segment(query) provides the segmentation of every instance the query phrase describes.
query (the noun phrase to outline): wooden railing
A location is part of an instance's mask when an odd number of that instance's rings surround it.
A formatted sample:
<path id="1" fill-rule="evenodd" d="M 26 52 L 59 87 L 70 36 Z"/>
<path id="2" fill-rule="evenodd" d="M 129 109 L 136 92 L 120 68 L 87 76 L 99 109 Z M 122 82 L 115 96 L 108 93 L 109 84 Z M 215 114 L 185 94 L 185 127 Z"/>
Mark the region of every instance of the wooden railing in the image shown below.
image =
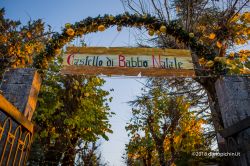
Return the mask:
<path id="1" fill-rule="evenodd" d="M 30 149 L 33 133 L 33 125 L 21 112 L 17 110 L 17 108 L 12 105 L 5 97 L 0 94 L 0 165 L 5 166 L 14 166 L 25 165 L 27 160 Z"/>

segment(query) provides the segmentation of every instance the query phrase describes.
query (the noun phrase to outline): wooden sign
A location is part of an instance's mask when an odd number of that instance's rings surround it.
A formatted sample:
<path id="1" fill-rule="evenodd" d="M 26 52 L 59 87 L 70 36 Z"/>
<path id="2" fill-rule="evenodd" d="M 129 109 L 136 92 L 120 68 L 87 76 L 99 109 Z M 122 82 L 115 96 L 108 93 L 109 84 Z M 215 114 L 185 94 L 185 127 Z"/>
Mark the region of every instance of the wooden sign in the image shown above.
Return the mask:
<path id="1" fill-rule="evenodd" d="M 126 48 L 114 47 L 110 48 L 100 47 L 68 47 L 66 52 L 63 58 L 63 69 L 60 71 L 64 74 L 71 74 L 98 75 L 102 74 L 107 75 L 118 75 L 135 76 L 139 75 L 144 76 L 193 76 L 194 74 L 193 65 L 190 52 L 189 50 L 177 49 L 170 49 L 148 48 Z"/>

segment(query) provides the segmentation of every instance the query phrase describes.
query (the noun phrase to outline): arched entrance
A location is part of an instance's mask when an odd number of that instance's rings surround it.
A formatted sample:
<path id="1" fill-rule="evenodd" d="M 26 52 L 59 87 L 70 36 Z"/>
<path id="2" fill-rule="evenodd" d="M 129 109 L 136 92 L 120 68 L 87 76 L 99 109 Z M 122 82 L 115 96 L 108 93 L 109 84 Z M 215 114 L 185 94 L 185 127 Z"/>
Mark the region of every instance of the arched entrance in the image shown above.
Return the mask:
<path id="1" fill-rule="evenodd" d="M 192 53 L 192 58 L 196 69 L 200 69 L 198 62 L 198 58 L 204 58 L 209 61 L 214 59 L 216 55 L 216 51 L 209 47 L 202 44 L 197 41 L 193 33 L 189 33 L 180 27 L 176 21 L 173 21 L 168 24 L 156 18 L 149 15 L 144 15 L 142 16 L 135 14 L 124 13 L 116 16 L 108 15 L 100 16 L 93 18 L 90 17 L 83 20 L 74 24 L 66 24 L 61 34 L 54 34 L 51 41 L 46 45 L 45 51 L 36 56 L 34 62 L 33 66 L 39 69 L 47 67 L 48 61 L 52 59 L 55 55 L 59 53 L 61 48 L 67 43 L 73 40 L 75 37 L 84 35 L 89 33 L 93 33 L 99 31 L 103 31 L 108 28 L 116 25 L 119 32 L 123 27 L 133 27 L 140 28 L 145 27 L 148 31 L 149 35 L 170 35 L 176 38 L 179 42 L 184 43 L 187 47 L 191 49 Z M 213 73 L 217 72 L 221 70 L 219 63 L 215 63 L 215 65 L 210 67 L 210 70 L 205 72 L 201 70 L 196 70 L 197 75 L 206 75 L 208 71 Z"/>

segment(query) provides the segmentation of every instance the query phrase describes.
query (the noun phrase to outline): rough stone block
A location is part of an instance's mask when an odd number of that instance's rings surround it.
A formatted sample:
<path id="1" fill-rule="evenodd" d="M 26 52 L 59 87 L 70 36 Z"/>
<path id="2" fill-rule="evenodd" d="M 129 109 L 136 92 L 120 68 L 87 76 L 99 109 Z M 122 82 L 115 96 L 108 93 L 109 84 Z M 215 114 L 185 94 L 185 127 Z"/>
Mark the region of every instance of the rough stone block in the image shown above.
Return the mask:
<path id="1" fill-rule="evenodd" d="M 250 123 L 248 127 L 238 130 L 240 131 L 235 131 L 232 126 L 236 126 L 242 127 L 242 120 L 247 120 L 250 116 L 250 77 L 226 77 L 217 80 L 215 84 L 216 91 L 219 103 L 221 114 L 223 121 L 224 127 L 229 130 L 230 129 L 232 134 L 226 137 L 227 144 L 227 148 L 229 152 L 240 152 L 240 157 L 231 159 L 230 165 L 235 166 L 246 166 L 250 164 Z"/>
<path id="2" fill-rule="evenodd" d="M 250 89 L 249 91 L 250 83 L 250 79 L 247 77 L 228 77 L 217 80 L 216 85 L 216 91 L 219 101 L 219 103 L 221 110 L 222 117 L 225 127 L 231 126 L 241 120 L 250 115 Z"/>
<path id="3" fill-rule="evenodd" d="M 18 69 L 10 69 L 4 73 L 2 84 L 0 88 L 5 98 L 10 102 L 21 112 L 30 120 L 31 120 L 34 111 L 36 106 L 37 98 L 41 83 L 41 79 L 39 75 L 35 69 L 29 68 L 22 68 Z"/>

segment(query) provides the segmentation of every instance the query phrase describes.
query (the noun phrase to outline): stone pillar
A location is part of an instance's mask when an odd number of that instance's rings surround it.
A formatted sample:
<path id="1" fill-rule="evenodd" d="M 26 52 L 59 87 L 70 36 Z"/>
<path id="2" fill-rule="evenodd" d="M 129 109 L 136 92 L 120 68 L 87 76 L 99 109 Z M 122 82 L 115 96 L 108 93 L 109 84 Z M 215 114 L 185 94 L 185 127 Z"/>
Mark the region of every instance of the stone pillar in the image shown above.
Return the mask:
<path id="1" fill-rule="evenodd" d="M 222 117 L 224 126 L 224 130 L 220 134 L 225 138 L 228 152 L 240 152 L 240 157 L 227 157 L 231 160 L 230 164 L 234 166 L 236 165 L 243 166 L 250 166 L 250 77 L 224 77 L 226 78 L 221 78 L 217 80 L 215 85 Z"/>
<path id="2" fill-rule="evenodd" d="M 31 121 L 32 115 L 35 110 L 39 89 L 40 91 L 41 81 L 39 75 L 35 69 L 27 68 L 23 69 L 10 69 L 5 72 L 0 86 L 0 130 L 1 128 L 0 137 L 0 165 L 4 165 L 8 166 L 13 165 L 26 165 L 26 163 L 33 135 L 33 125 Z"/>
<path id="3" fill-rule="evenodd" d="M 29 68 L 20 68 L 16 69 L 9 69 L 9 70 L 5 72 L 0 89 L 1 90 L 4 97 L 16 107 L 19 111 L 23 113 L 25 117 L 29 120 L 31 120 L 34 111 L 36 106 L 38 93 L 40 89 L 41 83 L 41 79 L 39 75 L 35 69 Z"/>

